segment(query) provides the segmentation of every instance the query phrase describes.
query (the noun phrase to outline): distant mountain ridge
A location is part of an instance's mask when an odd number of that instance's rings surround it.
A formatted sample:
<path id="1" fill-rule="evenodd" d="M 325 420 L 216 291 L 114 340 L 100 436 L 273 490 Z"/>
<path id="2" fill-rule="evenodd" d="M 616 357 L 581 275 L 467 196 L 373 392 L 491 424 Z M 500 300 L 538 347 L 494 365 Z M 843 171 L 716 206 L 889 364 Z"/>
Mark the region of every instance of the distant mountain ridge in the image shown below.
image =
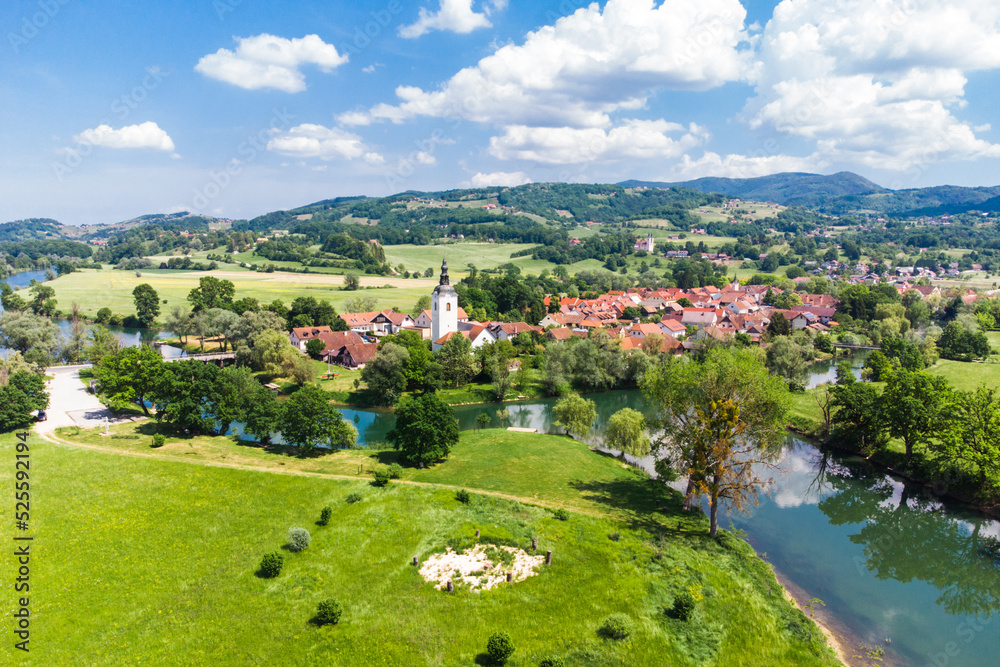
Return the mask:
<path id="1" fill-rule="evenodd" d="M 995 210 L 999 203 L 993 200 L 1000 196 L 1000 186 L 981 187 L 939 186 L 918 189 L 890 190 L 851 172 L 841 172 L 831 175 L 788 172 L 761 177 L 740 179 L 708 177 L 685 182 L 660 182 L 631 180 L 620 183 L 623 187 L 656 187 L 660 188 L 681 187 L 757 201 L 769 201 L 788 206 L 799 206 L 830 214 L 874 213 L 899 216 L 956 214 L 972 210 Z"/>

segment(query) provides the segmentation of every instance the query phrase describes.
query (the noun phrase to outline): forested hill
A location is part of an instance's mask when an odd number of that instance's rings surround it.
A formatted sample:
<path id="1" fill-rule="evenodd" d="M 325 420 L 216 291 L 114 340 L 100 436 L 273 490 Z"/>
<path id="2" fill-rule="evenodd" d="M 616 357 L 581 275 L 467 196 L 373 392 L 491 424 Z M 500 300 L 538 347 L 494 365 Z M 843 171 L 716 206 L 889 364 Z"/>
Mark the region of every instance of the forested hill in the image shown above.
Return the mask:
<path id="1" fill-rule="evenodd" d="M 833 175 L 823 175 L 803 173 L 783 173 L 749 179 L 707 178 L 673 183 L 630 180 L 619 184 L 625 187 L 685 188 L 756 201 L 770 201 L 784 205 L 808 208 L 819 212 L 838 215 L 861 213 L 876 213 L 901 217 L 927 215 L 957 214 L 972 210 L 996 211 L 999 205 L 1000 187 L 980 187 L 939 186 L 915 189 L 888 190 L 852 172 L 841 172 Z"/>

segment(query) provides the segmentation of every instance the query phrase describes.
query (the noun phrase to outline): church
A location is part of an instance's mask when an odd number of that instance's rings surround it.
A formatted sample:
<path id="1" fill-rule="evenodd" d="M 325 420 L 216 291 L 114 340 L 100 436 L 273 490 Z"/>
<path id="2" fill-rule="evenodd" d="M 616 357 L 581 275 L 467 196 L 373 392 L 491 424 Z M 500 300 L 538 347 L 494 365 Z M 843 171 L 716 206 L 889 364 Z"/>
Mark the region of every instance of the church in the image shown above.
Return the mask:
<path id="1" fill-rule="evenodd" d="M 439 283 L 433 291 L 431 299 L 432 304 L 431 311 L 431 339 L 434 350 L 439 349 L 438 341 L 448 334 L 459 330 L 458 296 L 454 288 L 450 284 L 447 261 L 444 257 L 442 265 Z"/>

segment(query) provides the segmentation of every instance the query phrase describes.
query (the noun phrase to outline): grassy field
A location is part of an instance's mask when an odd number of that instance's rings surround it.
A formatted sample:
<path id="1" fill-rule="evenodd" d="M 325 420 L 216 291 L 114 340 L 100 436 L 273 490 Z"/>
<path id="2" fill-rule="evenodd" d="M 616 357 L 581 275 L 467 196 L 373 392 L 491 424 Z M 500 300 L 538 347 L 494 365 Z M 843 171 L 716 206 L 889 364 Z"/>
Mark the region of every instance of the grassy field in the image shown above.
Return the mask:
<path id="1" fill-rule="evenodd" d="M 377 308 L 397 308 L 409 312 L 421 296 L 430 295 L 436 280 L 394 278 L 377 276 L 361 276 L 363 289 L 355 292 L 342 291 L 342 277 L 330 275 L 215 271 L 207 272 L 145 270 L 137 277 L 135 272 L 105 269 L 100 271 L 87 269 L 63 276 L 48 283 L 55 290 L 60 309 L 68 311 L 72 302 L 81 304 L 83 313 L 92 317 L 101 307 L 109 307 L 113 312 L 124 315 L 134 313 L 132 291 L 138 284 L 147 283 L 154 287 L 165 304 L 161 304 L 161 310 L 166 311 L 175 304 L 189 305 L 186 298 L 191 289 L 197 286 L 200 278 L 207 275 L 232 281 L 236 286 L 236 298 L 255 297 L 264 305 L 279 298 L 287 305 L 300 296 L 311 296 L 329 301 L 342 313 L 347 299 L 360 296 L 371 296 L 377 299 Z"/>
<path id="2" fill-rule="evenodd" d="M 32 653 L 17 653 L 7 641 L 0 648 L 0 663 L 42 665 L 207 664 L 455 665 L 486 664 L 485 639 L 498 628 L 510 632 L 517 649 L 508 665 L 535 665 L 547 655 L 562 655 L 568 664 L 695 665 L 837 664 L 815 628 L 785 600 L 768 567 L 736 540 L 719 543 L 704 536 L 702 519 L 681 512 L 671 497 L 668 517 L 635 508 L 631 520 L 621 519 L 613 506 L 591 497 L 590 487 L 608 483 L 631 484 L 637 491 L 616 501 L 628 505 L 648 484 L 613 460 L 583 450 L 546 452 L 559 446 L 546 436 L 521 436 L 522 443 L 495 441 L 489 433 L 463 438 L 467 453 L 424 473 L 471 488 L 497 486 L 551 501 L 572 490 L 595 509 L 592 514 L 573 513 L 563 522 L 545 508 L 475 492 L 469 505 L 455 501 L 454 489 L 396 483 L 379 490 L 366 482 L 218 467 L 121 455 L 32 440 L 32 531 L 34 536 L 31 579 Z M 462 588 L 448 595 L 425 583 L 408 561 L 443 551 L 447 545 L 472 545 L 480 528 L 483 542 L 526 546 L 537 536 L 540 550 L 553 550 L 553 563 L 522 583 L 477 593 Z M 285 552 L 285 568 L 275 580 L 255 576 L 262 554 L 280 549 L 291 526 L 307 527 L 313 543 L 302 553 Z M 603 618 L 614 612 L 630 615 L 637 629 L 627 641 L 615 642 L 597 634 Z M 690 591 L 699 600 L 695 618 L 686 624 L 662 613 L 680 591 Z M 346 609 L 339 625 L 319 627 L 311 623 L 318 600 L 337 597 Z M 335 510 L 329 527 L 314 525 L 324 504 Z M 0 455 L 11 460 L 13 436 L 0 436 Z M 575 466 L 561 470 L 552 459 L 568 454 Z M 0 471 L 0 485 L 11 486 L 11 467 Z M 352 491 L 362 495 L 359 503 L 344 502 Z M 489 477 L 474 471 L 490 467 Z"/>

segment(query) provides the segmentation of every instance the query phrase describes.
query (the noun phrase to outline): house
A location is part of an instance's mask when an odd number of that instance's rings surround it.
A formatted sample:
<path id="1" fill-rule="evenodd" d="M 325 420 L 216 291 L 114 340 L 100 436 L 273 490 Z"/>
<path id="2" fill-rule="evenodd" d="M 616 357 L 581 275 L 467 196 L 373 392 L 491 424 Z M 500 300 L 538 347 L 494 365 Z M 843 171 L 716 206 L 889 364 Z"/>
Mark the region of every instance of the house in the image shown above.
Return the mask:
<path id="1" fill-rule="evenodd" d="M 301 327 L 293 328 L 289 336 L 290 343 L 304 353 L 306 344 L 309 340 L 317 338 L 324 334 L 329 334 L 333 333 L 332 329 L 328 326 L 316 326 L 312 327 Z"/>
<path id="2" fill-rule="evenodd" d="M 540 328 L 532 326 L 524 322 L 503 323 L 495 322 L 489 325 L 490 331 L 498 341 L 505 340 L 512 340 L 519 334 L 523 332 L 529 332 L 540 331 Z"/>
<path id="3" fill-rule="evenodd" d="M 545 329 L 552 326 L 557 327 L 571 326 L 578 325 L 586 319 L 586 316 L 582 314 L 569 314 L 561 313 L 549 313 L 540 321 L 539 325 Z"/>
<path id="4" fill-rule="evenodd" d="M 568 339 L 575 335 L 581 335 L 569 328 L 563 327 L 561 328 L 553 328 L 546 331 L 546 335 L 550 340 L 557 341 L 563 341 Z"/>
<path id="5" fill-rule="evenodd" d="M 718 317 L 714 308 L 684 308 L 681 320 L 681 323 L 686 326 L 693 326 L 699 328 L 715 325 L 718 321 Z"/>
<path id="6" fill-rule="evenodd" d="M 665 334 L 659 324 L 651 323 L 634 323 L 627 331 L 627 336 L 641 340 L 645 339 L 649 335 L 653 334 L 660 335 Z"/>
<path id="7" fill-rule="evenodd" d="M 806 306 L 827 307 L 836 308 L 839 304 L 838 300 L 832 296 L 827 294 L 800 294 L 802 304 Z"/>
<path id="8" fill-rule="evenodd" d="M 428 309 L 427 310 L 423 310 L 413 322 L 413 326 L 422 329 L 430 329 L 432 325 L 432 311 Z M 463 308 L 459 307 L 457 309 L 457 321 L 460 323 L 469 321 L 469 318 Z"/>
<path id="9" fill-rule="evenodd" d="M 497 342 L 496 338 L 490 331 L 486 325 L 481 324 L 477 324 L 468 329 L 464 329 L 446 334 L 432 343 L 432 351 L 436 351 L 445 345 L 452 336 L 461 335 L 469 339 L 471 343 L 471 349 L 476 349 L 485 345 Z"/>
<path id="10" fill-rule="evenodd" d="M 319 357 L 333 364 L 333 358 L 340 349 L 347 345 L 357 345 L 367 343 L 366 339 L 356 332 L 352 331 L 345 331 L 343 332 L 333 332 L 321 334 L 316 337 L 323 341 L 325 346 Z"/>
<path id="11" fill-rule="evenodd" d="M 367 362 L 371 361 L 377 353 L 378 347 L 378 343 L 351 343 L 343 346 L 332 355 L 329 359 L 330 362 L 350 369 L 356 369 L 363 368 Z"/>
<path id="12" fill-rule="evenodd" d="M 380 313 L 374 312 L 366 312 L 364 313 L 342 313 L 341 317 L 346 322 L 349 329 L 353 331 L 364 332 L 369 332 L 374 330 L 374 326 L 371 321 Z"/>
<path id="13" fill-rule="evenodd" d="M 810 306 L 793 306 L 790 310 L 795 312 L 810 313 L 816 317 L 820 323 L 826 325 L 835 317 L 836 309 L 832 307 L 826 308 Z"/>
<path id="14" fill-rule="evenodd" d="M 664 334 L 672 336 L 685 335 L 687 331 L 686 326 L 680 321 L 676 319 L 665 319 L 660 320 L 660 327 Z"/>

